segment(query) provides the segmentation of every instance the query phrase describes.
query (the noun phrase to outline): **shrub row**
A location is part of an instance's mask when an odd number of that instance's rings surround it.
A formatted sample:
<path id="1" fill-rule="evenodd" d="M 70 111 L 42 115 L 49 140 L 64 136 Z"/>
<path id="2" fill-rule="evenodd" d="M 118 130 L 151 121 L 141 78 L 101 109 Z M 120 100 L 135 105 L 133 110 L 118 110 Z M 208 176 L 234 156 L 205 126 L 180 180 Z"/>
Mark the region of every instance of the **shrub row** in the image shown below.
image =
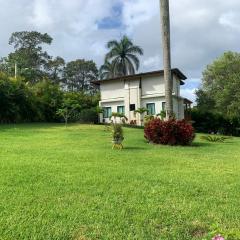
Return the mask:
<path id="1" fill-rule="evenodd" d="M 29 85 L 25 83 L 23 79 L 13 79 L 2 73 L 0 73 L 0 123 L 9 123 L 32 122 L 58 122 L 63 120 L 56 114 L 57 110 L 61 107 L 65 99 L 71 99 L 78 103 L 80 107 L 74 116 L 69 120 L 73 122 L 89 122 L 93 123 L 97 122 L 98 118 L 96 106 L 98 105 L 99 97 L 98 95 L 94 96 L 83 92 L 66 92 L 60 89 L 60 87 L 46 79 L 34 85 Z"/>
<path id="2" fill-rule="evenodd" d="M 240 118 L 234 118 L 230 119 L 220 114 L 209 112 L 203 112 L 196 109 L 193 109 L 191 113 L 192 117 L 193 125 L 197 132 L 210 133 L 227 135 L 240 136 Z"/>

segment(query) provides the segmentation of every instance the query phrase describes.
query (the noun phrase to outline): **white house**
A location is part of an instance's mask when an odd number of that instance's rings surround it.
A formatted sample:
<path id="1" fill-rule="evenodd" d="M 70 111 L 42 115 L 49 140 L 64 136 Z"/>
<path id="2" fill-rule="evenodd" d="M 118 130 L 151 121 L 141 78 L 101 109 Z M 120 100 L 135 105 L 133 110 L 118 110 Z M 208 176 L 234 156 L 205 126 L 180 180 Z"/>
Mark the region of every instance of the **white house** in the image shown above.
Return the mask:
<path id="1" fill-rule="evenodd" d="M 101 100 L 98 105 L 103 108 L 104 112 L 100 117 L 100 121 L 106 123 L 110 122 L 110 117 L 114 111 L 115 112 L 124 113 L 128 120 L 128 123 L 135 122 L 139 125 L 141 123 L 139 114 L 133 112 L 139 108 L 148 108 L 148 115 L 157 115 L 163 110 L 165 110 L 165 93 L 164 74 L 163 69 L 159 71 L 149 72 L 103 80 L 94 81 L 94 84 L 100 85 Z M 180 94 L 180 86 L 184 85 L 184 81 L 188 78 L 178 69 L 172 69 L 173 81 L 173 102 L 174 112 L 177 119 L 184 119 L 185 99 Z"/>

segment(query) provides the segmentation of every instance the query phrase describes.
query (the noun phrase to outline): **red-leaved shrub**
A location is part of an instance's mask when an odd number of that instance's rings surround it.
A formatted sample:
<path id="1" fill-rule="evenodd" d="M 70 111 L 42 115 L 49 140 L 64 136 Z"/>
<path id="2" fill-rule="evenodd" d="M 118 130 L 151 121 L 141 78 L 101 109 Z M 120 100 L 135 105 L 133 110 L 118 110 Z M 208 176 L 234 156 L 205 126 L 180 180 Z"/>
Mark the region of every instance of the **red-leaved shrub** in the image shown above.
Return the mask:
<path id="1" fill-rule="evenodd" d="M 174 120 L 164 121 L 158 118 L 154 118 L 154 119 L 149 121 L 145 124 L 144 133 L 145 138 L 151 143 L 169 145 L 190 145 L 194 139 L 195 136 L 194 129 L 191 124 L 188 123 L 184 120 Z"/>

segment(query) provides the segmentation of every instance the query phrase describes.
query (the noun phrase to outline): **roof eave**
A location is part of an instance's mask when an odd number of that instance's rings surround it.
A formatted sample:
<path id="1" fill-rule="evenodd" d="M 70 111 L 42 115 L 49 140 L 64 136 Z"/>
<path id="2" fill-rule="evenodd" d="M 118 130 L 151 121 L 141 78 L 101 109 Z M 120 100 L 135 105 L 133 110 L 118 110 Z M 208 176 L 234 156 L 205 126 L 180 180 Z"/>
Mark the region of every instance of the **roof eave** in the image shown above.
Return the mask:
<path id="1" fill-rule="evenodd" d="M 161 74 L 165 73 L 164 72 L 163 70 L 158 70 L 160 71 L 156 71 L 143 73 L 138 74 L 130 75 L 119 77 L 101 80 L 92 81 L 91 83 L 96 85 L 100 85 L 100 83 L 107 81 L 119 80 L 126 79 L 124 80 L 131 79 L 135 79 L 139 77 L 148 76 L 156 75 Z M 175 69 L 172 69 L 172 73 L 174 73 L 179 77 L 181 81 L 181 85 L 184 85 L 184 82 L 182 82 L 188 78 L 177 68 L 173 68 Z"/>

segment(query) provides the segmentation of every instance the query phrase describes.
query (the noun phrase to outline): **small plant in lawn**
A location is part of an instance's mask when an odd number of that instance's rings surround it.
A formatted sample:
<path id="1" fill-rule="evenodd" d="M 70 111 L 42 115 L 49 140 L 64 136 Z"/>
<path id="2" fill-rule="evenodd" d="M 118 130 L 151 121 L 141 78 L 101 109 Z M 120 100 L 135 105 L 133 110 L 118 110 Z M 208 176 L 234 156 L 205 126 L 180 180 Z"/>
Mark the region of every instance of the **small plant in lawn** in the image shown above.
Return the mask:
<path id="1" fill-rule="evenodd" d="M 124 139 L 122 125 L 120 124 L 112 124 L 112 138 L 113 148 L 115 148 L 122 149 L 123 147 L 122 143 Z"/>
<path id="2" fill-rule="evenodd" d="M 218 136 L 214 135 L 210 136 L 212 135 L 207 135 L 209 136 L 201 136 L 201 139 L 211 142 L 220 142 L 222 143 L 226 140 L 230 138 L 228 137 Z"/>
<path id="3" fill-rule="evenodd" d="M 65 123 L 65 127 L 67 127 L 68 121 L 75 113 L 80 107 L 80 105 L 75 101 L 71 99 L 67 99 L 69 98 L 65 99 L 63 103 L 61 108 L 57 110 L 56 114 L 59 115 L 59 116 L 64 118 Z"/>
<path id="4" fill-rule="evenodd" d="M 172 119 L 167 121 L 164 121 L 158 118 L 153 118 L 155 119 L 151 120 L 145 124 L 144 133 L 145 138 L 151 143 L 169 145 L 190 145 L 194 139 L 195 135 L 192 125 L 183 120 L 176 120 Z"/>

